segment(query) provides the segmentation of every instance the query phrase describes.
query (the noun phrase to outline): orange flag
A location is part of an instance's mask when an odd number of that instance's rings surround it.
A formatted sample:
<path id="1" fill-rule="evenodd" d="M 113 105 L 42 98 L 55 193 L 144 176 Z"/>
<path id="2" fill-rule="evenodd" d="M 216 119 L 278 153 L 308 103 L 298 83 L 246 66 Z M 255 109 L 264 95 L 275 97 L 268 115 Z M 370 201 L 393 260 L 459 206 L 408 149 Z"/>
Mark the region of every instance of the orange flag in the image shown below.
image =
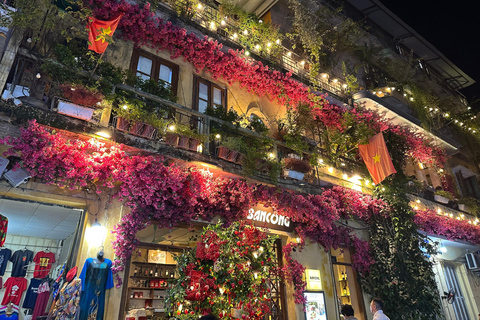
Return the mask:
<path id="1" fill-rule="evenodd" d="M 89 17 L 89 22 L 87 28 L 89 31 L 89 44 L 88 49 L 95 51 L 97 53 L 103 53 L 106 49 L 108 45 L 107 37 L 112 37 L 114 33 L 123 14 L 119 14 L 117 17 L 112 20 L 106 21 L 99 20 L 93 17 Z"/>
<path id="2" fill-rule="evenodd" d="M 368 144 L 363 145 L 359 145 L 359 152 L 365 163 L 374 183 L 378 184 L 384 180 L 389 175 L 396 172 L 386 146 L 382 133 L 380 132 L 374 136 L 370 139 Z"/>

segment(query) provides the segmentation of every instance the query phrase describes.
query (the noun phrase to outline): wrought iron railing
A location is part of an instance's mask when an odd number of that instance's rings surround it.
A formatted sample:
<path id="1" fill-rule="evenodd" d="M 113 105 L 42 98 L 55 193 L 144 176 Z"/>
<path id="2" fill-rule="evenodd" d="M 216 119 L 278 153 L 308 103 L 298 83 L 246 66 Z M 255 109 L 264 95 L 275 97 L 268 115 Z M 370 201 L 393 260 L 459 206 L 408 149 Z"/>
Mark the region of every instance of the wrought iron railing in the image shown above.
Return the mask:
<path id="1" fill-rule="evenodd" d="M 240 37 L 235 37 L 235 34 L 240 35 L 242 31 L 237 22 L 233 19 L 224 20 L 218 9 L 204 3 L 200 2 L 202 9 L 190 8 L 192 10 L 184 10 L 192 3 L 187 0 L 180 0 L 176 1 L 165 1 L 160 3 L 171 10 L 189 19 L 200 26 L 228 39 L 234 43 L 241 47 L 246 47 L 239 41 Z M 254 48 L 245 48 L 260 57 L 291 72 L 301 79 L 306 81 L 310 81 L 309 65 L 312 65 L 307 58 L 303 58 L 289 49 L 279 43 L 275 43 L 274 46 L 279 48 L 280 52 L 278 56 L 265 54 L 265 52 L 257 50 Z M 348 87 L 345 81 L 337 78 L 332 78 L 325 72 L 319 74 L 314 80 L 317 85 L 325 91 L 345 99 Z M 223 24 L 216 23 L 223 20 Z"/>

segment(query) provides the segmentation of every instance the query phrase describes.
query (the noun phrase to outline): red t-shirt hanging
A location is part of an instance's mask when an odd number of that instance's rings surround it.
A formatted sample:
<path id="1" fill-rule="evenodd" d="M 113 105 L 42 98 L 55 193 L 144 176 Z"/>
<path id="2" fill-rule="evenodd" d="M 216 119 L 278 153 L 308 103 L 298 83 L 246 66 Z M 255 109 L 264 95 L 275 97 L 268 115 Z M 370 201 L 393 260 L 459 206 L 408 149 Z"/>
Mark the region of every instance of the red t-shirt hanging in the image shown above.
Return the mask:
<path id="1" fill-rule="evenodd" d="M 1 305 L 6 305 L 10 302 L 16 305 L 19 305 L 23 292 L 27 289 L 27 280 L 22 277 L 11 277 L 7 279 L 4 285 L 5 291 L 4 297 Z"/>
<path id="2" fill-rule="evenodd" d="M 49 252 L 39 251 L 35 256 L 33 260 L 36 263 L 35 266 L 33 277 L 36 278 L 42 278 L 46 277 L 49 273 L 51 269 L 53 263 L 55 263 L 55 254 L 51 252 Z"/>

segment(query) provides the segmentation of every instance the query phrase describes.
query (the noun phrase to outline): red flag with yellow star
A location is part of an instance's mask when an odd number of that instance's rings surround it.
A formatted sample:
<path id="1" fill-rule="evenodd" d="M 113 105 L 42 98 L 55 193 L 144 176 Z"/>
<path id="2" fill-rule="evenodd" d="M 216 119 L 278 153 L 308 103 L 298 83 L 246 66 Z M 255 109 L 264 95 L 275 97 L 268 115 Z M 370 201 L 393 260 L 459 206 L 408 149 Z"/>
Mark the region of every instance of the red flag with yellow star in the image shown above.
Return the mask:
<path id="1" fill-rule="evenodd" d="M 363 145 L 359 145 L 359 152 L 365 163 L 374 183 L 378 184 L 384 180 L 389 175 L 396 172 L 386 146 L 383 135 L 381 132 L 374 136 L 370 139 L 368 144 Z"/>
<path id="2" fill-rule="evenodd" d="M 114 33 L 123 14 L 119 14 L 117 17 L 112 20 L 106 21 L 99 20 L 93 17 L 88 18 L 89 21 L 87 27 L 89 31 L 89 44 L 88 49 L 95 51 L 97 53 L 103 53 L 106 49 L 108 45 L 108 39 L 112 37 Z"/>

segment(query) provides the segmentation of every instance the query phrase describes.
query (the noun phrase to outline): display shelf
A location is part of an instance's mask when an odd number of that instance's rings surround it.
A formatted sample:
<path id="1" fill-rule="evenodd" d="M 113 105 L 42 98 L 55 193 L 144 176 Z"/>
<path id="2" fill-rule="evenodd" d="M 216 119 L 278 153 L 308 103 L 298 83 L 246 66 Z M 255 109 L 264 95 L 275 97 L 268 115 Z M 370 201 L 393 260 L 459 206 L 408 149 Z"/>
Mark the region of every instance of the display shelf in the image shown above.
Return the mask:
<path id="1" fill-rule="evenodd" d="M 163 291 L 169 288 L 167 287 L 128 287 L 129 289 L 140 290 L 163 290 Z"/>
<path id="2" fill-rule="evenodd" d="M 131 300 L 165 300 L 162 298 L 128 298 Z"/>

